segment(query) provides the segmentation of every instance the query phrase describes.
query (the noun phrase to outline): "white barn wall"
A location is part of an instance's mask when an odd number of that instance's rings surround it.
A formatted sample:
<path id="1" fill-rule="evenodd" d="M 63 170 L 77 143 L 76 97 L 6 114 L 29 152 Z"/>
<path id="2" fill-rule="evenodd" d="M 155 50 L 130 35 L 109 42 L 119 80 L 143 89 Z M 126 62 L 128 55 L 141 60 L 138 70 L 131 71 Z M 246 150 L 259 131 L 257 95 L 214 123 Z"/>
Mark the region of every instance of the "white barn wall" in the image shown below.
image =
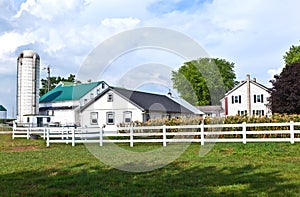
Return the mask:
<path id="1" fill-rule="evenodd" d="M 51 122 L 54 123 L 56 122 L 61 124 L 63 126 L 67 125 L 70 126 L 74 125 L 76 123 L 75 118 L 75 110 L 71 109 L 67 110 L 55 110 L 54 112 L 54 116 L 51 116 Z M 51 113 L 50 115 L 52 115 Z"/>
<path id="2" fill-rule="evenodd" d="M 80 118 L 78 110 L 74 109 L 64 109 L 58 110 L 60 109 L 50 110 L 52 109 L 48 110 L 46 110 L 48 111 L 42 114 L 45 115 L 50 115 L 51 120 L 50 123 L 59 123 L 62 125 L 73 125 L 75 124 L 79 126 L 80 124 Z M 79 102 L 78 100 L 76 101 L 62 101 L 50 103 L 40 103 L 40 107 L 64 107 L 68 106 L 70 107 L 77 106 L 78 109 L 79 105 Z"/>

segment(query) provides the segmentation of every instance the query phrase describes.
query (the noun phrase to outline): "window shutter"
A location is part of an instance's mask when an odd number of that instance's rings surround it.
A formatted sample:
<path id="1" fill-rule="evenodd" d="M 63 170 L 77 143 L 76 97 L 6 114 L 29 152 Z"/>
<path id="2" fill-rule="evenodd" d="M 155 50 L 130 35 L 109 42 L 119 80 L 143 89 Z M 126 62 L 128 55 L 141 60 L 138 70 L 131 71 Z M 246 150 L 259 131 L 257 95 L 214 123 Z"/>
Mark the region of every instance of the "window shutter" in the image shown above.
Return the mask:
<path id="1" fill-rule="evenodd" d="M 264 116 L 264 110 L 262 110 L 262 116 Z"/>
<path id="2" fill-rule="evenodd" d="M 263 94 L 261 94 L 261 102 L 263 103 L 264 102 L 263 99 Z"/>
<path id="3" fill-rule="evenodd" d="M 252 115 L 255 115 L 255 110 L 253 110 Z"/>
<path id="4" fill-rule="evenodd" d="M 241 103 L 241 95 L 239 95 L 239 103 Z"/>
<path id="5" fill-rule="evenodd" d="M 234 104 L 234 96 L 232 96 L 232 104 Z"/>
<path id="6" fill-rule="evenodd" d="M 256 95 L 254 95 L 254 103 L 256 103 Z"/>

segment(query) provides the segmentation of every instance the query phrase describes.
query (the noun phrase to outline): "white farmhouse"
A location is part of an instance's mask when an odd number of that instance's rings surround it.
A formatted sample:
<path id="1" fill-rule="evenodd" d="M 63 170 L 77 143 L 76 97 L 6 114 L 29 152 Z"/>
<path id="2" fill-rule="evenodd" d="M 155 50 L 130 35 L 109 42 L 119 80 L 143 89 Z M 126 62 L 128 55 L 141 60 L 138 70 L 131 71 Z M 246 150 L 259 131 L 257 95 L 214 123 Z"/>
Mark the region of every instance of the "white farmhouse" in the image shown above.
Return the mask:
<path id="1" fill-rule="evenodd" d="M 109 87 L 86 105 L 80 109 L 81 115 L 81 127 L 105 127 L 105 130 L 114 131 L 116 130 L 117 125 L 124 125 L 129 124 L 134 121 L 144 122 L 150 119 L 161 118 L 168 116 L 169 117 L 175 117 L 203 115 L 203 113 L 195 107 L 191 110 L 189 105 L 188 108 L 177 102 L 168 96 L 164 95 L 128 90 L 123 88 Z"/>
<path id="2" fill-rule="evenodd" d="M 271 115 L 271 111 L 267 105 L 268 103 L 267 98 L 270 97 L 270 89 L 261 84 L 255 81 L 257 79 L 250 80 L 250 75 L 246 75 L 246 81 L 243 81 L 231 90 L 225 94 L 225 98 L 221 99 L 222 107 L 224 110 L 225 116 L 243 115 L 254 116 L 260 116 Z"/>

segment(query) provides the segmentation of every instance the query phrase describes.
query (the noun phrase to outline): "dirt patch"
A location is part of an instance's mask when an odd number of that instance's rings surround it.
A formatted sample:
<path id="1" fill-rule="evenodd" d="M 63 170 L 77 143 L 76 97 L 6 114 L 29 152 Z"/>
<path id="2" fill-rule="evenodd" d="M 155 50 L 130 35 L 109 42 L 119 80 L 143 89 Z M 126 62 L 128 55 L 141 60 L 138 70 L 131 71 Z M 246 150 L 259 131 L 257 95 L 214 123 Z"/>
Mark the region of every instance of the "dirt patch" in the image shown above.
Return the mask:
<path id="1" fill-rule="evenodd" d="M 234 152 L 234 148 L 230 147 L 229 148 L 223 149 L 220 151 L 221 153 L 228 154 L 232 154 Z"/>
<path id="2" fill-rule="evenodd" d="M 29 146 L 24 146 L 10 147 L 10 149 L 8 150 L 4 150 L 4 152 L 21 152 L 28 151 L 37 150 L 40 148 L 36 146 L 31 146 L 31 145 Z"/>

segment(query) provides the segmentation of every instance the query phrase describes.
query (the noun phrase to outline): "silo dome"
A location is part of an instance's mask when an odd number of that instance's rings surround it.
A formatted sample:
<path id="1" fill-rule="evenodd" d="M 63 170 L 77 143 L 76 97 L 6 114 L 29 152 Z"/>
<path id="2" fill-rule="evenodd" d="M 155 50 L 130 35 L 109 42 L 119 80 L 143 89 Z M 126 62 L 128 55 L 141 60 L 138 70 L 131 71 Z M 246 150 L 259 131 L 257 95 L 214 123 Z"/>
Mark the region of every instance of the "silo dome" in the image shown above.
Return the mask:
<path id="1" fill-rule="evenodd" d="M 39 55 L 34 51 L 32 50 L 25 50 L 21 52 L 19 56 L 19 58 L 35 58 L 40 59 Z"/>

